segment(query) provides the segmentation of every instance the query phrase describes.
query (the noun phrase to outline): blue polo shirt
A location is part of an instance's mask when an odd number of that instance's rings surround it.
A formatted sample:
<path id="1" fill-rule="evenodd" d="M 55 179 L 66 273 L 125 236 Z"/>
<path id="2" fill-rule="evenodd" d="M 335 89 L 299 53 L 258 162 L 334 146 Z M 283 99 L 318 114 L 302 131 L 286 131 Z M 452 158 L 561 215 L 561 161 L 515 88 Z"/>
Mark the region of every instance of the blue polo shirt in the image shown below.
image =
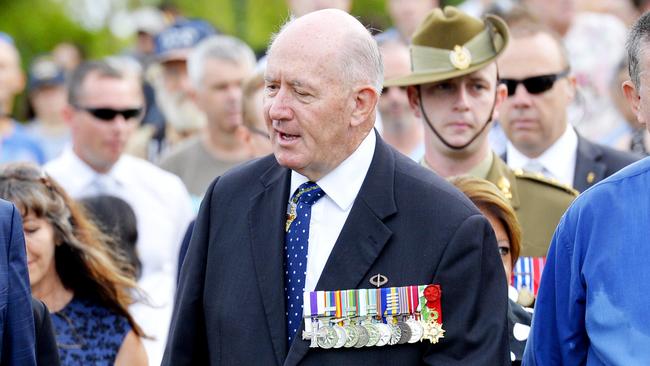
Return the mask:
<path id="1" fill-rule="evenodd" d="M 11 134 L 4 136 L 0 136 L 0 163 L 22 161 L 28 161 L 36 163 L 40 165 L 45 162 L 45 155 L 37 140 L 30 136 L 22 125 L 14 121 L 12 121 L 14 128 Z"/>
<path id="2" fill-rule="evenodd" d="M 523 360 L 523 365 L 633 365 L 650 364 L 650 254 L 650 157 L 625 168 L 580 195 L 561 220 L 553 238 L 541 282 L 531 331 Z"/>

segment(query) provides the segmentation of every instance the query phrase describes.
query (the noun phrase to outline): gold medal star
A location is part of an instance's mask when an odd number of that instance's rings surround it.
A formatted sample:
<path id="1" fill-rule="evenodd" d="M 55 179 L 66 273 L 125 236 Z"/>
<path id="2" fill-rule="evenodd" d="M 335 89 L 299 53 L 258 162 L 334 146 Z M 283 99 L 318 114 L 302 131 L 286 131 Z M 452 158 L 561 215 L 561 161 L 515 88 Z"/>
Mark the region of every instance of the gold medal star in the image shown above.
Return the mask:
<path id="1" fill-rule="evenodd" d="M 427 339 L 433 344 L 438 343 L 440 339 L 445 337 L 444 336 L 445 331 L 442 327 L 442 325 L 435 321 L 430 321 L 426 322 L 423 322 L 422 327 L 423 325 L 423 334 L 421 340 Z"/>

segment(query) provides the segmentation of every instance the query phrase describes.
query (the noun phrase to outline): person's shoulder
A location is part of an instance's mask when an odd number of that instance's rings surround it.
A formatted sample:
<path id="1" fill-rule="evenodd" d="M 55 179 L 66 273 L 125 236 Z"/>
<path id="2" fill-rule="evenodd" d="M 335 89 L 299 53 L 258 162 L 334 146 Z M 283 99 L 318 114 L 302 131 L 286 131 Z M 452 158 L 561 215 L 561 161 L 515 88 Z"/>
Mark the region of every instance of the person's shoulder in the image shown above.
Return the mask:
<path id="1" fill-rule="evenodd" d="M 395 159 L 395 189 L 420 197 L 420 202 L 431 202 L 435 201 L 444 205 L 452 201 L 459 204 L 455 204 L 452 206 L 466 214 L 473 214 L 477 212 L 469 199 L 461 192 L 445 179 L 432 171 L 415 162 L 411 159 L 399 153 L 394 153 Z"/>
<path id="2" fill-rule="evenodd" d="M 562 183 L 554 179 L 547 178 L 541 174 L 537 173 L 528 172 L 521 169 L 513 169 L 512 171 L 515 177 L 515 181 L 519 190 L 524 195 L 528 192 L 533 191 L 538 194 L 550 197 L 563 197 L 570 201 L 574 199 L 578 196 L 579 192 L 570 186 Z"/>
<path id="3" fill-rule="evenodd" d="M 9 213 L 11 213 L 13 210 L 13 204 L 10 202 L 0 198 L 0 213 L 4 214 Z"/>
<path id="4" fill-rule="evenodd" d="M 201 151 L 200 147 L 201 143 L 200 137 L 196 136 L 181 142 L 177 145 L 173 147 L 167 152 L 163 156 L 160 161 L 159 166 L 167 170 L 167 167 L 174 166 L 178 164 L 186 164 L 188 158 L 192 158 Z"/>
<path id="5" fill-rule="evenodd" d="M 591 142 L 600 149 L 602 153 L 606 160 L 612 163 L 616 164 L 628 165 L 639 160 L 643 158 L 643 157 L 637 154 L 631 152 L 623 151 L 604 145 Z"/>

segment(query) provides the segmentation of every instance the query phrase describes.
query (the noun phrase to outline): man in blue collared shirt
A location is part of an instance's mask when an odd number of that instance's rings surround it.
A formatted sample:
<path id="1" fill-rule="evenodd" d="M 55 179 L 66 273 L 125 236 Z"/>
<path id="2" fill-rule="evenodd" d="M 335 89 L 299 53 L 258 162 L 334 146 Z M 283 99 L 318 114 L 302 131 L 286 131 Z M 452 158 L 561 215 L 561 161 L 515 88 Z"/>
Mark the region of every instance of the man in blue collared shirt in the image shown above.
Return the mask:
<path id="1" fill-rule="evenodd" d="M 542 279 L 530 336 L 524 356 L 524 365 L 630 365 L 647 364 L 650 360 L 650 317 L 647 298 L 650 288 L 650 251 L 648 225 L 650 221 L 650 159 L 644 159 L 618 172 L 579 196 L 561 221 L 555 233 Z M 623 90 L 640 123 L 645 124 L 650 120 L 650 105 L 646 102 L 650 96 L 650 75 L 646 70 L 650 65 L 650 13 L 645 13 L 632 28 L 627 44 L 631 79 L 623 84 Z"/>

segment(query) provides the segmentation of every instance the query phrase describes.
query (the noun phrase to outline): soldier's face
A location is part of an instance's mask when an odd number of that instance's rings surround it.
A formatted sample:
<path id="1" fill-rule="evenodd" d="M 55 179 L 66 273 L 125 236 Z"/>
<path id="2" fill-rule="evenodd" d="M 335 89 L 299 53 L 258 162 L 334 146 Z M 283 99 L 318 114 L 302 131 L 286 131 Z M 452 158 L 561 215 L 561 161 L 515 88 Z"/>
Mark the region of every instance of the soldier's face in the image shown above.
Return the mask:
<path id="1" fill-rule="evenodd" d="M 419 91 L 413 85 L 408 88 L 409 99 L 411 107 L 416 116 L 424 121 L 423 110 L 431 123 L 445 140 L 452 145 L 461 146 L 466 144 L 479 133 L 487 121 L 496 117 L 496 109 L 492 107 L 499 104 L 505 95 L 505 87 L 497 85 L 495 63 L 473 73 L 452 79 L 420 85 Z M 425 126 L 425 144 L 443 152 L 449 150 L 433 133 L 429 127 Z M 477 138 L 472 146 L 479 146 L 486 142 L 488 128 L 484 130 L 483 137 Z M 420 106 L 419 92 L 421 93 L 422 109 Z"/>
<path id="2" fill-rule="evenodd" d="M 502 104 L 500 108 L 500 122 L 508 138 L 519 151 L 532 158 L 538 156 L 554 143 L 565 132 L 567 125 L 567 108 L 573 99 L 575 91 L 575 79 L 571 77 L 559 77 L 548 90 L 540 93 L 530 92 L 521 82 L 517 85 L 514 94 L 509 96 Z M 523 80 L 528 78 L 552 74 L 558 74 L 567 68 L 559 46 L 551 36 L 543 33 L 538 33 L 532 36 L 512 39 L 508 47 L 498 61 L 500 75 L 501 79 Z"/>

